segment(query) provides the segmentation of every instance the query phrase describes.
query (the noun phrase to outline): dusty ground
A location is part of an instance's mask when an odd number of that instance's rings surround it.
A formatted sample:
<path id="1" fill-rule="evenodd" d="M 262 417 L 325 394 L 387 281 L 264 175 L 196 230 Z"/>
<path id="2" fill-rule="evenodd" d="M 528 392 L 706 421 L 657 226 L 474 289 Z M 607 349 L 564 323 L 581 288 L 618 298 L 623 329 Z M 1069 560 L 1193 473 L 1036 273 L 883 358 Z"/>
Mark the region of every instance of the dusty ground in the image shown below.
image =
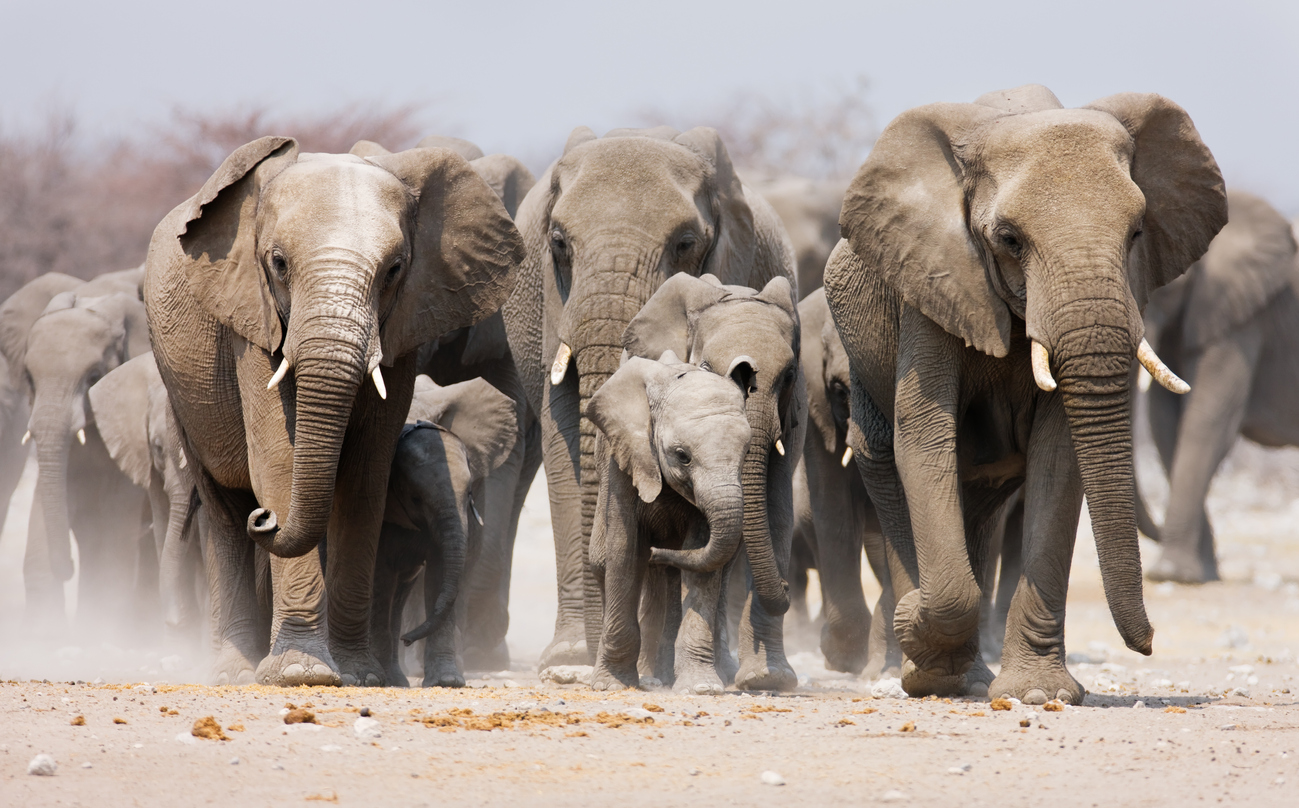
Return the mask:
<path id="1" fill-rule="evenodd" d="M 1225 582 L 1202 587 L 1148 585 L 1146 602 L 1157 631 L 1155 656 L 1146 659 L 1123 649 L 1104 604 L 1090 533 L 1080 531 L 1070 595 L 1067 633 L 1073 672 L 1091 691 L 1083 707 L 1053 712 L 1019 705 L 996 711 L 986 702 L 870 698 L 871 684 L 824 670 L 812 637 L 792 638 L 802 688 L 795 695 L 688 697 L 652 691 L 599 696 L 579 685 L 542 684 L 531 669 L 554 621 L 553 568 L 543 488 L 530 497 L 516 563 L 510 640 L 516 669 L 470 680 L 471 690 L 213 688 L 179 683 L 202 681 L 206 663 L 198 652 L 144 645 L 129 649 L 96 642 L 27 637 L 21 626 L 21 559 L 29 483 L 22 488 L 0 543 L 0 679 L 18 680 L 0 685 L 0 805 L 166 805 L 335 801 L 341 804 L 675 804 L 702 798 L 709 804 L 747 804 L 766 798 L 803 804 L 1028 805 L 1299 804 L 1299 664 L 1299 455 L 1244 448 L 1234 454 L 1210 496 Z M 37 753 L 52 754 L 59 766 L 52 778 L 24 773 Z M 210 715 L 230 740 L 198 739 L 190 729 Z M 381 734 L 363 738 L 353 729 L 361 707 L 369 708 Z M 317 724 L 286 725 L 281 713 L 290 704 L 314 713 Z M 765 785 L 764 772 L 776 772 L 784 785 Z M 1145 543 L 1147 563 L 1156 546 Z"/>

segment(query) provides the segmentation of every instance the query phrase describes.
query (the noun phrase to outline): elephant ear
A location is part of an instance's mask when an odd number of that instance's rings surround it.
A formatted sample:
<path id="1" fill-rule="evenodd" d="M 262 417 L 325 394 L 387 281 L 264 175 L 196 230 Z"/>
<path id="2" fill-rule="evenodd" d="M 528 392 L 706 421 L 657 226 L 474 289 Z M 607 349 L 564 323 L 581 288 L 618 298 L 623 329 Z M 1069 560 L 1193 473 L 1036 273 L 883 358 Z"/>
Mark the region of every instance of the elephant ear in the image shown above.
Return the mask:
<path id="1" fill-rule="evenodd" d="M 11 295 L 0 306 L 0 352 L 8 363 L 11 375 L 16 380 L 20 377 L 24 366 L 28 332 L 35 321 L 42 314 L 45 307 L 54 296 L 74 289 L 85 281 L 60 273 L 48 273 L 29 282 Z"/>
<path id="2" fill-rule="evenodd" d="M 572 150 L 588 142 L 598 139 L 596 134 L 589 127 L 583 126 L 578 126 L 570 134 L 565 144 L 562 154 L 566 155 Z"/>
<path id="3" fill-rule="evenodd" d="M 908 110 L 892 121 L 882 134 L 847 190 L 840 220 L 842 234 L 868 271 L 876 273 L 909 304 L 970 346 L 996 357 L 1004 357 L 1009 349 L 1011 314 L 990 283 L 983 259 L 968 229 L 961 165 L 954 151 L 981 125 L 1006 113 L 978 104 L 934 104 Z"/>
<path id="4" fill-rule="evenodd" d="M 718 230 L 715 243 L 705 265 L 705 271 L 717 275 L 725 282 L 731 283 L 747 280 L 757 249 L 757 240 L 753 212 L 746 199 L 745 190 L 734 168 L 724 143 L 715 129 L 707 127 L 697 127 L 676 136 L 673 141 L 689 149 L 703 159 L 712 169 L 715 197 L 714 215 Z"/>
<path id="5" fill-rule="evenodd" d="M 472 161 L 482 158 L 484 154 L 480 147 L 469 141 L 459 138 L 435 135 L 430 135 L 422 139 L 416 144 L 416 148 L 427 149 L 445 149 L 455 152 L 467 161 Z"/>
<path id="6" fill-rule="evenodd" d="M 974 103 L 1014 114 L 1064 108 L 1053 92 L 1044 86 L 1036 84 L 1028 84 L 1013 89 L 993 91 L 980 96 Z"/>
<path id="7" fill-rule="evenodd" d="M 282 324 L 264 273 L 255 251 L 255 222 L 261 191 L 274 177 L 297 160 L 298 148 L 295 140 L 283 137 L 263 137 L 236 149 L 188 202 L 178 237 L 183 253 L 189 258 L 184 269 L 192 293 L 215 319 L 271 354 L 279 348 L 283 337 Z"/>
<path id="8" fill-rule="evenodd" d="M 470 164 L 501 200 L 511 218 L 515 218 L 519 206 L 526 195 L 536 183 L 536 179 L 528 169 L 516 158 L 503 154 L 495 154 L 471 160 Z"/>
<path id="9" fill-rule="evenodd" d="M 1296 244 L 1290 223 L 1267 202 L 1250 194 L 1231 192 L 1229 196 L 1230 221 L 1219 233 L 1188 278 L 1192 283 L 1183 327 L 1191 349 L 1205 346 L 1247 321 L 1266 305 L 1276 293 L 1285 288 L 1294 276 Z"/>
<path id="10" fill-rule="evenodd" d="M 473 366 L 483 362 L 505 358 L 510 350 L 503 317 L 499 310 L 486 318 L 469 328 L 461 357 L 462 365 Z"/>
<path id="11" fill-rule="evenodd" d="M 417 377 L 408 423 L 429 421 L 455 434 L 465 446 L 469 466 L 475 480 L 483 479 L 502 465 L 514 448 L 519 429 L 514 401 L 481 378 L 440 387 L 427 376 L 421 375 Z"/>
<path id="12" fill-rule="evenodd" d="M 674 373 L 672 368 L 649 359 L 633 356 L 615 372 L 589 400 L 585 414 L 604 435 L 610 450 L 610 456 L 622 471 L 630 476 L 643 502 L 650 503 L 657 498 L 662 488 L 662 477 L 652 439 L 652 430 L 648 386 Z"/>
<path id="13" fill-rule="evenodd" d="M 368 159 L 401 179 L 417 198 L 410 265 L 394 305 L 379 329 L 385 366 L 448 331 L 475 324 L 500 308 L 513 285 L 515 270 L 524 257 L 523 241 L 498 197 L 461 156 L 450 150 L 418 148 Z"/>
<path id="14" fill-rule="evenodd" d="M 382 155 L 386 155 L 392 153 L 388 149 L 377 143 L 367 140 L 360 140 L 350 149 L 348 153 L 358 157 L 365 158 Z"/>
<path id="15" fill-rule="evenodd" d="M 1087 107 L 1110 114 L 1126 128 L 1136 144 L 1130 174 L 1146 198 L 1142 235 L 1134 242 L 1129 261 L 1130 282 L 1137 305 L 1143 310 L 1151 292 L 1180 276 L 1205 253 L 1212 239 L 1227 222 L 1227 203 L 1223 179 L 1213 155 L 1201 139 L 1187 112 L 1160 94 L 1122 93 L 1097 100 Z"/>
<path id="16" fill-rule="evenodd" d="M 119 355 L 122 361 L 151 351 L 144 304 L 131 294 L 119 292 L 89 299 L 77 296 L 76 305 L 92 312 L 108 322 L 118 343 Z"/>
<path id="17" fill-rule="evenodd" d="M 112 370 L 88 390 L 88 397 L 96 427 L 104 442 L 112 459 L 126 476 L 136 485 L 145 488 L 149 486 L 153 468 L 150 446 L 149 424 L 150 402 L 150 367 L 157 373 L 152 352 L 136 357 Z"/>
<path id="18" fill-rule="evenodd" d="M 671 351 L 679 357 L 689 357 L 691 345 L 690 325 L 695 314 L 719 302 L 729 294 L 727 289 L 710 276 L 696 277 L 679 272 L 666 280 L 629 323 L 623 334 L 623 345 L 631 356 L 658 358 L 666 351 Z"/>
<path id="19" fill-rule="evenodd" d="M 820 437 L 826 452 L 833 453 L 837 450 L 837 430 L 825 381 L 825 344 L 823 340 L 824 329 L 830 317 L 824 290 L 819 288 L 799 303 L 801 337 L 800 361 L 807 380 L 807 397 L 810 420 Z"/>

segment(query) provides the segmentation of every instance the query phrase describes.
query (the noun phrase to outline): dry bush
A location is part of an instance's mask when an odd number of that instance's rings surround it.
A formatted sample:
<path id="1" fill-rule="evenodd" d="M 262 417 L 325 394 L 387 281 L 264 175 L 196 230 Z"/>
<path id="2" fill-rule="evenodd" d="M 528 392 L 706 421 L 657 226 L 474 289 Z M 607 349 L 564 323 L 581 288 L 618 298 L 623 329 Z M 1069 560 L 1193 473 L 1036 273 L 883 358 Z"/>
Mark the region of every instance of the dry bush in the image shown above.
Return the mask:
<path id="1" fill-rule="evenodd" d="M 85 278 L 142 263 L 154 227 L 170 209 L 193 194 L 232 150 L 265 134 L 296 136 L 303 151 L 344 152 L 358 139 L 370 139 L 396 149 L 410 146 L 423 132 L 420 110 L 414 107 L 381 108 L 356 104 L 318 115 L 278 116 L 261 107 L 207 114 L 177 111 L 167 123 L 114 142 L 87 142 L 77 135 L 73 116 L 53 113 L 41 128 L 23 132 L 0 132 L 0 300 L 43 272 L 57 271 Z"/>

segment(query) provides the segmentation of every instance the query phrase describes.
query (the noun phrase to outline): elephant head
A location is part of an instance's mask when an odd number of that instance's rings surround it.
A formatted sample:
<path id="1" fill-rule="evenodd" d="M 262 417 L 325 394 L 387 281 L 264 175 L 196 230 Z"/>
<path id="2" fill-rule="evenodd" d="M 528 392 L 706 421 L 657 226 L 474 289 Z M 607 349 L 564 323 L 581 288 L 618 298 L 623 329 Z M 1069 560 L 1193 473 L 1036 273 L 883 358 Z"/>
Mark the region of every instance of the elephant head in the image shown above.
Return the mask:
<path id="1" fill-rule="evenodd" d="M 799 360 L 800 328 L 791 285 L 783 276 L 771 280 L 761 292 L 741 286 L 724 286 L 712 274 L 699 278 L 682 274 L 667 280 L 628 325 L 622 340 L 630 356 L 655 357 L 672 350 L 692 363 L 731 379 L 745 398 L 745 413 L 753 434 L 744 465 L 745 516 L 744 541 L 754 578 L 755 591 L 768 613 L 783 614 L 788 607 L 788 588 L 774 554 L 770 518 L 771 482 L 779 465 L 790 464 L 786 476 L 801 453 L 804 393 Z"/>
<path id="2" fill-rule="evenodd" d="M 44 518 L 45 535 L 51 568 L 56 580 L 68 580 L 73 573 L 67 495 L 69 455 L 74 439 L 83 447 L 89 439 L 98 439 L 93 413 L 88 403 L 88 390 L 112 370 L 131 358 L 131 349 L 148 343 L 144 305 L 133 295 L 121 293 L 89 298 L 81 297 L 72 291 L 54 296 L 28 332 L 23 360 L 31 404 L 28 433 L 35 443 L 39 471 L 37 495 Z"/>
<path id="3" fill-rule="evenodd" d="M 424 623 L 401 637 L 408 645 L 435 632 L 450 615 L 457 599 L 468 553 L 471 519 L 481 526 L 482 518 L 473 499 L 473 489 L 508 458 L 517 438 L 518 430 L 514 401 L 481 378 L 442 387 L 422 375 L 417 378 L 408 423 L 399 442 L 389 482 L 385 520 L 422 533 L 437 542 L 441 561 L 441 584 L 436 602 L 430 605 Z"/>
<path id="4" fill-rule="evenodd" d="M 314 548 L 324 535 L 329 520 L 339 455 L 352 408 L 364 379 L 371 377 L 380 397 L 387 398 L 381 369 L 444 332 L 476 323 L 499 307 L 513 284 L 512 268 L 523 258 L 521 239 L 498 198 L 461 156 L 444 149 L 417 149 L 362 158 L 354 155 L 299 154 L 294 140 L 269 136 L 243 146 L 230 155 L 183 211 L 178 235 L 191 292 L 212 317 L 267 354 L 278 368 L 269 383 L 273 389 L 292 373 L 291 391 L 280 394 L 294 413 L 294 457 L 289 511 L 282 523 L 275 513 L 260 507 L 249 516 L 248 532 L 262 547 L 279 556 L 299 556 Z"/>
<path id="5" fill-rule="evenodd" d="M 1091 516 L 1107 598 L 1118 629 L 1130 648 L 1149 654 L 1152 633 L 1142 602 L 1141 570 L 1134 518 L 1128 371 L 1135 354 L 1165 385 L 1184 388 L 1144 343 L 1141 311 L 1152 291 L 1179 277 L 1203 252 L 1226 220 L 1226 202 L 1221 172 L 1185 111 L 1161 95 L 1129 93 L 1109 96 L 1081 109 L 1063 109 L 1046 88 L 1027 87 L 982 97 L 977 104 L 934 104 L 906 111 L 887 127 L 847 192 L 840 228 L 856 256 L 910 305 L 973 348 L 996 357 L 1007 357 L 1017 327 L 1026 330 L 1035 381 L 1045 391 L 1060 390 Z"/>
<path id="6" fill-rule="evenodd" d="M 801 362 L 807 381 L 808 413 L 816 434 L 809 434 L 808 438 L 820 441 L 827 453 L 840 453 L 840 463 L 845 467 L 852 461 L 852 450 L 847 443 L 847 434 L 851 427 L 850 414 L 851 381 L 848 357 L 830 313 L 823 289 L 818 289 L 805 297 L 798 305 L 801 328 Z"/>
<path id="7" fill-rule="evenodd" d="M 587 413 L 606 440 L 611 473 L 627 474 L 643 502 L 653 502 L 660 497 L 664 483 L 701 512 L 709 524 L 709 539 L 705 547 L 681 550 L 653 548 L 650 561 L 696 572 L 718 571 L 734 556 L 743 537 L 745 504 L 741 473 L 752 433 L 743 412 L 743 394 L 725 378 L 681 362 L 670 350 L 658 361 L 632 356 L 591 399 Z"/>

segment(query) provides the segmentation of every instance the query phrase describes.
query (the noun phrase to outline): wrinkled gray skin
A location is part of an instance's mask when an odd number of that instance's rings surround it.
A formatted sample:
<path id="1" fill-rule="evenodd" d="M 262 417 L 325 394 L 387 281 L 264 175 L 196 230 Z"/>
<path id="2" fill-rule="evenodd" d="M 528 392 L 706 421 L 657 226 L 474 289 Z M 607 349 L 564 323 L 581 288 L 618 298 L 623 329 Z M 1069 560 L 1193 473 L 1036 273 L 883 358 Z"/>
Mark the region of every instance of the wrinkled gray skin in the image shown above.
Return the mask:
<path id="1" fill-rule="evenodd" d="M 157 613 L 149 600 L 157 591 L 156 557 L 148 529 L 148 506 L 143 494 L 115 465 L 100 434 L 87 394 L 91 386 L 131 357 L 148 351 L 147 326 L 136 283 L 87 282 L 53 297 L 28 331 L 23 363 L 31 404 L 28 428 L 35 448 L 39 471 L 24 564 L 29 609 L 61 615 L 63 611 L 62 583 L 72 577 L 71 533 L 76 533 L 79 562 L 78 622 L 85 631 L 122 630 L 130 618 Z M 99 294 L 109 288 L 124 288 L 129 291 Z"/>
<path id="2" fill-rule="evenodd" d="M 372 608 L 372 644 L 391 685 L 406 686 L 408 679 L 399 666 L 398 642 L 404 605 L 423 571 L 425 621 L 399 639 L 408 645 L 423 638 L 423 686 L 462 687 L 466 683 L 457 656 L 455 611 L 463 611 L 462 581 L 472 558 L 482 553 L 481 500 L 485 483 L 509 456 L 518 433 L 514 402 L 481 378 L 441 388 L 423 375 L 417 380 L 407 425 L 398 443 L 389 480 L 386 508 L 377 557 Z"/>
<path id="3" fill-rule="evenodd" d="M 145 296 L 155 357 L 170 396 L 204 509 L 220 583 L 218 682 L 290 685 L 383 684 L 385 673 L 369 647 L 372 575 L 393 451 L 408 414 L 419 347 L 447 331 L 475 324 L 501 306 L 523 251 L 518 234 L 496 195 L 457 153 L 441 149 L 414 149 L 391 155 L 299 155 L 294 140 L 269 136 L 234 151 L 195 196 L 174 209 L 155 231 L 146 270 Z M 253 546 L 269 551 L 273 604 L 270 652 L 263 656 L 257 623 Z M 328 568 L 316 549 L 328 533 Z"/>
<path id="4" fill-rule="evenodd" d="M 1299 278 L 1295 240 L 1289 223 L 1268 202 L 1248 194 L 1233 191 L 1229 195 L 1230 223 L 1217 235 L 1204 256 L 1181 278 L 1153 295 L 1145 312 L 1146 336 L 1170 368 L 1191 385 L 1191 393 L 1181 398 L 1152 383 L 1148 395 L 1148 418 L 1163 466 L 1169 470 L 1169 499 L 1164 524 L 1158 527 L 1147 517 L 1138 522 L 1143 531 L 1162 543 L 1160 558 L 1147 574 L 1150 579 L 1197 583 L 1218 579 L 1213 533 L 1203 505 L 1212 477 L 1239 434 L 1267 447 L 1299 446 Z M 1139 516 L 1149 513 L 1139 502 Z"/>
<path id="5" fill-rule="evenodd" d="M 624 328 L 666 278 L 679 273 L 716 275 L 724 282 L 761 288 L 774 277 L 794 278 L 793 252 L 779 219 L 763 199 L 740 184 L 717 132 L 703 128 L 680 133 L 665 127 L 648 130 L 615 130 L 602 139 L 583 126 L 571 134 L 562 157 L 551 166 L 525 198 L 516 217 L 528 252 L 515 289 L 503 309 L 509 342 L 533 411 L 538 413 L 557 555 L 558 610 L 555 635 L 540 659 L 541 668 L 557 664 L 591 664 L 600 629 L 599 595 L 584 570 L 598 486 L 594 426 L 581 415 L 592 395 L 619 368 Z M 572 350 L 568 361 L 556 363 L 561 344 Z M 774 562 L 762 572 L 772 578 Z"/>
<path id="6" fill-rule="evenodd" d="M 639 615 L 643 589 L 659 585 L 668 591 L 655 594 L 667 602 L 666 616 L 648 622 L 654 646 L 655 676 L 679 691 L 695 694 L 720 694 L 724 687 L 725 671 L 719 669 L 719 654 L 726 654 L 724 604 L 727 573 L 743 539 L 744 495 L 740 474 L 748 452 L 751 431 L 744 412 L 744 395 L 729 379 L 683 363 L 669 350 L 657 361 L 632 356 L 592 398 L 586 411 L 599 430 L 600 489 L 590 552 L 592 571 L 602 594 L 603 622 L 591 684 L 596 691 L 638 687 L 642 637 Z M 650 564 L 672 566 L 653 580 L 647 581 Z"/>
<path id="7" fill-rule="evenodd" d="M 180 443 L 174 415 L 151 351 L 123 363 L 90 388 L 88 397 L 97 427 L 111 457 L 123 473 L 148 494 L 156 556 L 161 611 L 164 627 L 171 639 L 196 641 L 206 624 L 205 614 L 210 587 L 204 576 L 196 490 Z"/>
<path id="8" fill-rule="evenodd" d="M 1218 167 L 1182 108 L 1155 94 L 1120 94 L 1081 109 L 1064 110 L 1046 88 L 1031 86 L 984 96 L 977 104 L 937 104 L 906 111 L 887 127 L 847 193 L 841 221 L 845 238 L 831 257 L 825 276 L 826 297 L 852 367 L 852 420 L 848 440 L 883 528 L 897 605 L 893 625 L 904 654 L 903 685 L 910 694 L 990 693 L 1038 704 L 1055 697 L 1077 705 L 1086 691 L 1066 670 L 1063 630 L 1068 573 L 1083 494 L 1087 497 L 1106 595 L 1119 633 L 1130 648 L 1149 655 L 1154 634 L 1145 613 L 1133 501 L 1129 371 L 1143 331 L 1140 313 L 1151 292 L 1175 279 L 1197 260 L 1226 220 L 1226 199 Z M 1025 499 L 1023 572 L 1009 609 L 1000 674 L 994 679 L 978 657 L 978 627 L 996 518 L 1007 497 L 1022 486 Z M 1040 390 L 1030 365 L 1030 339 L 1045 347 L 1057 391 Z"/>
<path id="9" fill-rule="evenodd" d="M 813 180 L 791 175 L 753 182 L 753 186 L 773 208 L 780 218 L 789 236 L 795 252 L 799 294 L 803 299 L 822 286 L 822 277 L 829 255 L 840 239 L 839 218 L 847 183 L 839 180 Z"/>
<path id="10" fill-rule="evenodd" d="M 740 689 L 787 690 L 795 688 L 798 680 L 784 653 L 782 616 L 788 605 L 788 580 L 793 521 L 792 477 L 803 447 L 807 421 L 806 390 L 799 363 L 799 322 L 791 283 L 781 276 L 770 281 L 761 292 L 742 286 L 723 286 L 715 276 L 678 274 L 667 280 L 630 322 L 622 339 L 629 355 L 652 358 L 670 351 L 707 370 L 732 380 L 745 397 L 745 412 L 752 434 L 742 476 L 744 491 L 744 544 L 750 570 L 746 599 L 740 615 L 738 636 L 739 666 L 733 680 Z"/>

